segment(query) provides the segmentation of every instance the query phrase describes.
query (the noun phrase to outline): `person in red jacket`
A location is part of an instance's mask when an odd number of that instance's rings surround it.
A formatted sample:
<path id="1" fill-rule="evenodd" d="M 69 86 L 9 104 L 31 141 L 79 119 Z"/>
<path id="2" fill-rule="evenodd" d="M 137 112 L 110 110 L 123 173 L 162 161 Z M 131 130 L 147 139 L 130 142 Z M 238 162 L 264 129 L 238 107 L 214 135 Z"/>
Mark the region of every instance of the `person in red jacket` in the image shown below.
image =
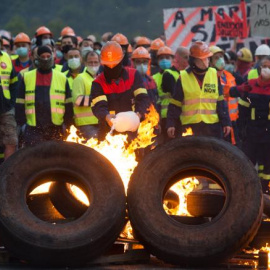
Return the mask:
<path id="1" fill-rule="evenodd" d="M 269 108 L 270 100 L 270 56 L 267 56 L 262 60 L 260 65 L 261 71 L 259 78 L 249 80 L 242 88 L 232 88 L 230 91 L 231 96 L 240 96 L 239 105 L 239 117 L 242 122 L 245 123 L 245 135 L 242 149 L 252 162 L 254 165 L 259 164 L 259 175 L 263 189 L 263 192 L 270 195 L 270 154 L 270 106 Z"/>
<path id="2" fill-rule="evenodd" d="M 123 60 L 124 54 L 120 45 L 114 41 L 108 41 L 103 47 L 101 51 L 101 64 L 104 65 L 104 71 L 93 81 L 91 90 L 90 99 L 92 109 L 94 114 L 99 119 L 99 132 L 98 136 L 100 140 L 103 140 L 108 132 L 109 132 L 112 125 L 112 120 L 118 112 L 135 111 L 142 120 L 151 103 L 149 97 L 143 83 L 140 73 L 135 69 L 123 66 Z M 136 135 L 136 131 L 129 135 L 135 137 Z"/>

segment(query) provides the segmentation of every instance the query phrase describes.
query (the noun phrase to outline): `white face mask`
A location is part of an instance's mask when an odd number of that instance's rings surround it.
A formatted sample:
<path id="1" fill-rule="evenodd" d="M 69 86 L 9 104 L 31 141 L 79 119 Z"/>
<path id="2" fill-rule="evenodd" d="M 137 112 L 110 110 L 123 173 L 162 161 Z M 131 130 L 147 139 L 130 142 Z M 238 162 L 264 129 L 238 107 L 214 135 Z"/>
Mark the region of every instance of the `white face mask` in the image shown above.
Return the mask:
<path id="1" fill-rule="evenodd" d="M 43 47 L 44 46 L 50 44 L 51 44 L 51 39 L 43 39 L 42 42 Z"/>
<path id="2" fill-rule="evenodd" d="M 89 51 L 93 51 L 93 48 L 89 46 L 87 47 L 82 47 L 81 52 L 82 57 L 84 58 Z"/>
<path id="3" fill-rule="evenodd" d="M 80 58 L 70 58 L 72 59 L 68 59 L 68 65 L 70 69 L 74 70 L 80 67 L 80 66 L 81 65 Z"/>
<path id="4" fill-rule="evenodd" d="M 98 71 L 100 66 L 87 66 L 87 71 L 91 74 L 95 76 L 96 75 Z"/>
<path id="5" fill-rule="evenodd" d="M 270 70 L 267 66 L 266 68 L 261 68 L 261 76 L 265 79 L 270 79 Z"/>

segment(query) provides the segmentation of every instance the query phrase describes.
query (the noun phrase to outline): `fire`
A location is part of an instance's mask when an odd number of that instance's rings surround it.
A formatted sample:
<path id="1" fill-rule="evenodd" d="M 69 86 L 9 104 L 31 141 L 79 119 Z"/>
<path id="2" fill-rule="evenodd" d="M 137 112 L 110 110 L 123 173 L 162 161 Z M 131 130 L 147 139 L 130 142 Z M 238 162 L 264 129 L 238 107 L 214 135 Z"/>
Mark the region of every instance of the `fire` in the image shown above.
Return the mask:
<path id="1" fill-rule="evenodd" d="M 69 137 L 68 135 L 67 141 L 79 143 L 92 148 L 99 152 L 107 158 L 115 167 L 119 173 L 125 186 L 125 190 L 127 190 L 129 180 L 132 174 L 138 163 L 136 160 L 136 156 L 135 152 L 137 149 L 144 148 L 152 144 L 153 144 L 153 139 L 156 135 L 154 133 L 155 128 L 158 124 L 159 120 L 159 115 L 152 104 L 149 108 L 144 120 L 140 124 L 137 137 L 129 144 L 127 142 L 127 135 L 120 134 L 116 135 L 112 135 L 108 133 L 104 141 L 99 142 L 97 139 L 93 138 L 89 139 L 85 144 L 83 138 L 78 137 L 77 133 L 77 129 L 73 126 L 71 127 Z"/>
<path id="2" fill-rule="evenodd" d="M 244 249 L 243 251 L 248 254 L 259 254 L 260 251 L 265 252 L 268 254 L 268 269 L 270 269 L 270 246 L 269 248 L 268 244 L 267 242 L 265 247 L 262 247 L 259 249 L 246 250 Z M 258 265 L 256 261 L 255 267 L 256 269 Z"/>
<path id="3" fill-rule="evenodd" d="M 182 135 L 183 137 L 188 136 L 194 135 L 193 134 L 193 132 L 191 127 L 187 128 L 186 127 L 186 132 L 182 133 Z"/>

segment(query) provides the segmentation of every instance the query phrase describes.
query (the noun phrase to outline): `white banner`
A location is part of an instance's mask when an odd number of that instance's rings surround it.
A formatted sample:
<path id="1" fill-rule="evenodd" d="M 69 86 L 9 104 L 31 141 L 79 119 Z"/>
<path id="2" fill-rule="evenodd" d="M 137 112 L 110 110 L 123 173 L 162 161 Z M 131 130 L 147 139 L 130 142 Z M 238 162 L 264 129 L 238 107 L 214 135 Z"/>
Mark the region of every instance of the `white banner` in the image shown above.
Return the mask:
<path id="1" fill-rule="evenodd" d="M 224 6 L 213 6 L 189 8 L 181 8 L 165 9 L 163 10 L 164 18 L 164 26 L 167 45 L 171 47 L 175 51 L 178 46 L 190 47 L 191 43 L 197 40 L 201 40 L 210 45 L 217 45 L 226 50 L 233 48 L 235 42 L 235 38 L 221 37 L 216 35 L 215 22 L 215 12 L 222 16 L 225 11 L 231 18 L 235 11 L 241 18 L 241 14 L 239 5 L 226 5 Z M 249 37 L 243 40 L 239 39 L 236 40 L 237 43 L 236 50 L 242 47 L 250 48 L 253 53 L 259 44 L 269 42 L 268 40 L 261 38 L 252 38 L 249 34 Z M 247 18 L 249 21 L 250 7 L 251 5 L 247 4 Z"/>
<path id="2" fill-rule="evenodd" d="M 250 23 L 251 31 L 252 36 L 266 37 L 270 38 L 270 0 L 252 0 L 251 5 Z"/>

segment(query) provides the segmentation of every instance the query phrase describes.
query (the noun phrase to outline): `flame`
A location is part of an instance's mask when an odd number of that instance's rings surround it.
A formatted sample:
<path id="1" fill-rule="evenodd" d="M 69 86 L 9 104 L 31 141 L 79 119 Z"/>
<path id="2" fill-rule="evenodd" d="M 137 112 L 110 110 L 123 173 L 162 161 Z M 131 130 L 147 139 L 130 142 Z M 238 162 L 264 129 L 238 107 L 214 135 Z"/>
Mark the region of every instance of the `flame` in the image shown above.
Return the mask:
<path id="1" fill-rule="evenodd" d="M 186 132 L 182 133 L 182 135 L 183 137 L 188 136 L 194 135 L 193 134 L 193 132 L 191 127 L 187 128 L 186 127 Z"/>
<path id="2" fill-rule="evenodd" d="M 270 246 L 269 248 L 268 243 L 265 243 L 267 244 L 263 247 L 262 247 L 259 249 L 246 250 L 244 249 L 243 251 L 248 254 L 259 254 L 260 251 L 266 252 L 268 255 L 268 269 L 270 269 Z M 258 265 L 256 261 L 255 267 L 256 269 Z"/>

